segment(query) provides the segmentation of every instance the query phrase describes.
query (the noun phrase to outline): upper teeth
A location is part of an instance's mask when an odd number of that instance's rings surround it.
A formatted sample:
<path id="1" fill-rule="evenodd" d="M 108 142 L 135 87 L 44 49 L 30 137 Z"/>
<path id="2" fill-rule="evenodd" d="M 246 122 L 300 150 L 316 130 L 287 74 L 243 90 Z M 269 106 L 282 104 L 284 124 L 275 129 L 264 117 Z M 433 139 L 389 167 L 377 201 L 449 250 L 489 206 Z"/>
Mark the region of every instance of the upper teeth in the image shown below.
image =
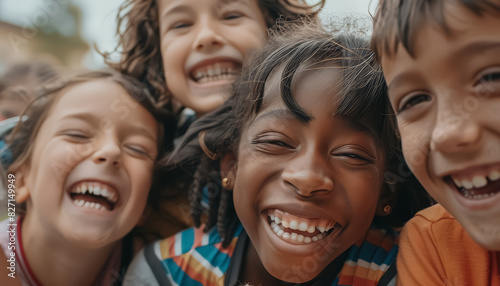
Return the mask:
<path id="1" fill-rule="evenodd" d="M 86 183 L 83 183 L 79 185 L 71 192 L 74 193 L 83 194 L 87 193 L 92 194 L 97 196 L 101 196 L 105 198 L 109 201 L 113 203 L 117 202 L 117 196 L 114 191 L 109 191 L 107 187 L 103 186 L 102 187 L 98 186 L 93 186 Z"/>
<path id="2" fill-rule="evenodd" d="M 284 228 L 289 228 L 293 230 L 297 230 L 306 232 L 310 233 L 314 233 L 317 228 L 321 233 L 328 231 L 333 228 L 329 226 L 326 227 L 310 225 L 306 222 L 300 222 L 300 223 L 294 220 L 289 221 L 280 219 L 280 218 L 273 215 L 270 215 L 271 221 L 274 221 L 277 225 L 281 224 Z"/>
<path id="3" fill-rule="evenodd" d="M 199 80 L 205 79 L 202 81 L 208 81 L 207 77 L 218 77 L 215 79 L 228 79 L 237 73 L 236 67 L 231 63 L 216 63 L 216 64 L 203 67 L 197 69 L 193 72 L 193 76 L 196 81 L 201 81 Z"/>
<path id="4" fill-rule="evenodd" d="M 488 183 L 488 179 L 491 181 L 495 181 L 499 179 L 500 179 L 500 172 L 498 171 L 491 171 L 488 176 L 478 175 L 474 176 L 471 180 L 465 179 L 460 180 L 455 178 L 452 179 L 457 187 L 462 187 L 466 189 L 479 188 L 486 186 Z"/>

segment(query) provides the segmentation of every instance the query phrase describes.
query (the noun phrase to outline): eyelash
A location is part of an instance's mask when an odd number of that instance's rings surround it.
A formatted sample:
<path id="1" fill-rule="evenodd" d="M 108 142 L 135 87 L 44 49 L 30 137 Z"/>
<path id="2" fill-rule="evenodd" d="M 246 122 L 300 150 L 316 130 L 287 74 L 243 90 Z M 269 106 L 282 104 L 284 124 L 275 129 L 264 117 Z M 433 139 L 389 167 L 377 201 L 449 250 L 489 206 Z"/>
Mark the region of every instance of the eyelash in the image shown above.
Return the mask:
<path id="1" fill-rule="evenodd" d="M 338 156 L 349 157 L 347 158 L 363 161 L 367 163 L 365 164 L 373 164 L 374 162 L 373 160 L 369 159 L 354 153 L 342 153 L 338 154 L 334 154 L 334 156 Z M 364 165 L 363 163 L 362 165 Z"/>
<path id="2" fill-rule="evenodd" d="M 429 95 L 425 94 L 417 94 L 411 96 L 400 105 L 402 106 L 398 109 L 398 113 L 399 113 L 408 109 L 422 102 L 429 101 L 431 100 L 431 97 Z"/>
<path id="3" fill-rule="evenodd" d="M 181 23 L 177 23 L 173 25 L 172 25 L 171 29 L 173 30 L 185 28 L 189 27 L 191 25 L 190 23 L 180 22 Z"/>
<path id="4" fill-rule="evenodd" d="M 500 71 L 496 71 L 496 72 L 489 73 L 485 75 L 480 78 L 480 82 L 489 82 L 500 81 Z"/>
<path id="5" fill-rule="evenodd" d="M 237 12 L 230 12 L 232 13 L 228 13 L 225 15 L 223 17 L 224 20 L 231 20 L 241 18 L 243 15 L 241 13 Z"/>

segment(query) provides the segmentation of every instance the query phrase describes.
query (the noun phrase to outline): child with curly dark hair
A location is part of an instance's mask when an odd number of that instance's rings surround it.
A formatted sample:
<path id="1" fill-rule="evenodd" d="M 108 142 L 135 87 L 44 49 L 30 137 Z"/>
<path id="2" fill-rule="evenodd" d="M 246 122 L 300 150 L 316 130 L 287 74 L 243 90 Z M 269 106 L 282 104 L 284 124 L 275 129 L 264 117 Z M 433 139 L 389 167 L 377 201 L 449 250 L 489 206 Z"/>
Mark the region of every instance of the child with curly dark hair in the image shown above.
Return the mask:
<path id="1" fill-rule="evenodd" d="M 277 25 L 278 19 L 295 20 L 304 17 L 315 17 L 324 4 L 325 0 L 321 0 L 311 6 L 303 0 L 183 0 L 128 0 L 120 9 L 118 17 L 118 34 L 120 38 L 119 46 L 122 56 L 121 61 L 110 65 L 124 74 L 128 74 L 140 80 L 148 86 L 156 98 L 160 98 L 173 109 L 178 109 L 172 100 L 195 111 L 199 115 L 206 113 L 221 105 L 227 97 L 225 91 L 240 72 L 242 62 L 250 50 L 261 47 L 267 41 L 267 29 Z"/>
<path id="2" fill-rule="evenodd" d="M 388 105 L 383 77 L 366 40 L 348 35 L 334 36 L 318 28 L 305 26 L 291 33 L 285 31 L 248 62 L 240 79 L 235 83 L 233 96 L 219 108 L 194 122 L 168 161 L 173 171 L 186 170 L 183 180 L 192 182 L 191 195 L 194 219 L 197 226 L 148 246 L 136 256 L 127 273 L 126 283 L 156 285 L 238 285 L 245 282 L 254 285 L 288 285 L 293 282 L 302 285 L 387 285 L 393 282 L 396 274 L 397 234 L 392 227 L 403 225 L 416 211 L 430 204 L 425 192 L 411 175 L 402 182 L 396 183 L 387 179 L 402 166 L 398 141 L 393 131 L 393 118 L 385 115 Z M 200 202 L 204 188 L 208 188 L 211 200 L 207 220 L 200 218 Z"/>

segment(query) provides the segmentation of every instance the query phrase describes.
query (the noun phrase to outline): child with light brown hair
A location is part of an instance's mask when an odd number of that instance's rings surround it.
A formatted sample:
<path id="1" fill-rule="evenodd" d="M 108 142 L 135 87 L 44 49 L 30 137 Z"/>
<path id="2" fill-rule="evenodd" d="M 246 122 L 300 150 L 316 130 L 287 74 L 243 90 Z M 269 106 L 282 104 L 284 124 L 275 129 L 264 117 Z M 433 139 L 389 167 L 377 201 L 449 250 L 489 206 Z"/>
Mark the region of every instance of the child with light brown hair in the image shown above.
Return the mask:
<path id="1" fill-rule="evenodd" d="M 500 115 L 500 0 L 474 0 L 424 1 L 382 0 L 375 15 L 372 45 L 380 61 L 388 87 L 388 96 L 396 116 L 404 154 L 410 168 L 429 193 L 439 204 L 423 211 L 407 223 L 401 235 L 400 250 L 398 261 L 399 285 L 500 285 Z"/>

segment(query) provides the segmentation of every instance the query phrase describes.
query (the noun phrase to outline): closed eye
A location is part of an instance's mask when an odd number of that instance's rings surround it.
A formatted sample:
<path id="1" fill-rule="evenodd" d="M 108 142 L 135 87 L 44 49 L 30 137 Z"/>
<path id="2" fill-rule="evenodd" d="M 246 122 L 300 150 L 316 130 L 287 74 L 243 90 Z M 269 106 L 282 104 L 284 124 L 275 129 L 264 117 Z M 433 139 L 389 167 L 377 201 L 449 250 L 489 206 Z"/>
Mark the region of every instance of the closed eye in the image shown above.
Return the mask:
<path id="1" fill-rule="evenodd" d="M 173 30 L 187 28 L 191 26 L 191 23 L 185 22 L 178 22 L 171 26 L 172 31 Z"/>
<path id="2" fill-rule="evenodd" d="M 69 131 L 64 131 L 63 130 L 62 135 L 68 137 L 72 140 L 81 141 L 88 141 L 89 138 L 90 140 L 90 135 L 89 137 L 86 133 L 79 131 L 75 131 L 71 130 Z"/>
<path id="3" fill-rule="evenodd" d="M 349 160 L 353 160 L 361 162 L 363 162 L 363 164 L 373 164 L 374 162 L 374 160 L 368 158 L 354 153 L 342 153 L 338 154 L 335 154 L 335 156 L 339 157 L 343 157 L 349 159 Z"/>
<path id="4" fill-rule="evenodd" d="M 241 13 L 233 12 L 231 13 L 229 13 L 223 16 L 223 19 L 226 20 L 230 20 L 237 19 L 242 17 L 242 14 Z"/>

